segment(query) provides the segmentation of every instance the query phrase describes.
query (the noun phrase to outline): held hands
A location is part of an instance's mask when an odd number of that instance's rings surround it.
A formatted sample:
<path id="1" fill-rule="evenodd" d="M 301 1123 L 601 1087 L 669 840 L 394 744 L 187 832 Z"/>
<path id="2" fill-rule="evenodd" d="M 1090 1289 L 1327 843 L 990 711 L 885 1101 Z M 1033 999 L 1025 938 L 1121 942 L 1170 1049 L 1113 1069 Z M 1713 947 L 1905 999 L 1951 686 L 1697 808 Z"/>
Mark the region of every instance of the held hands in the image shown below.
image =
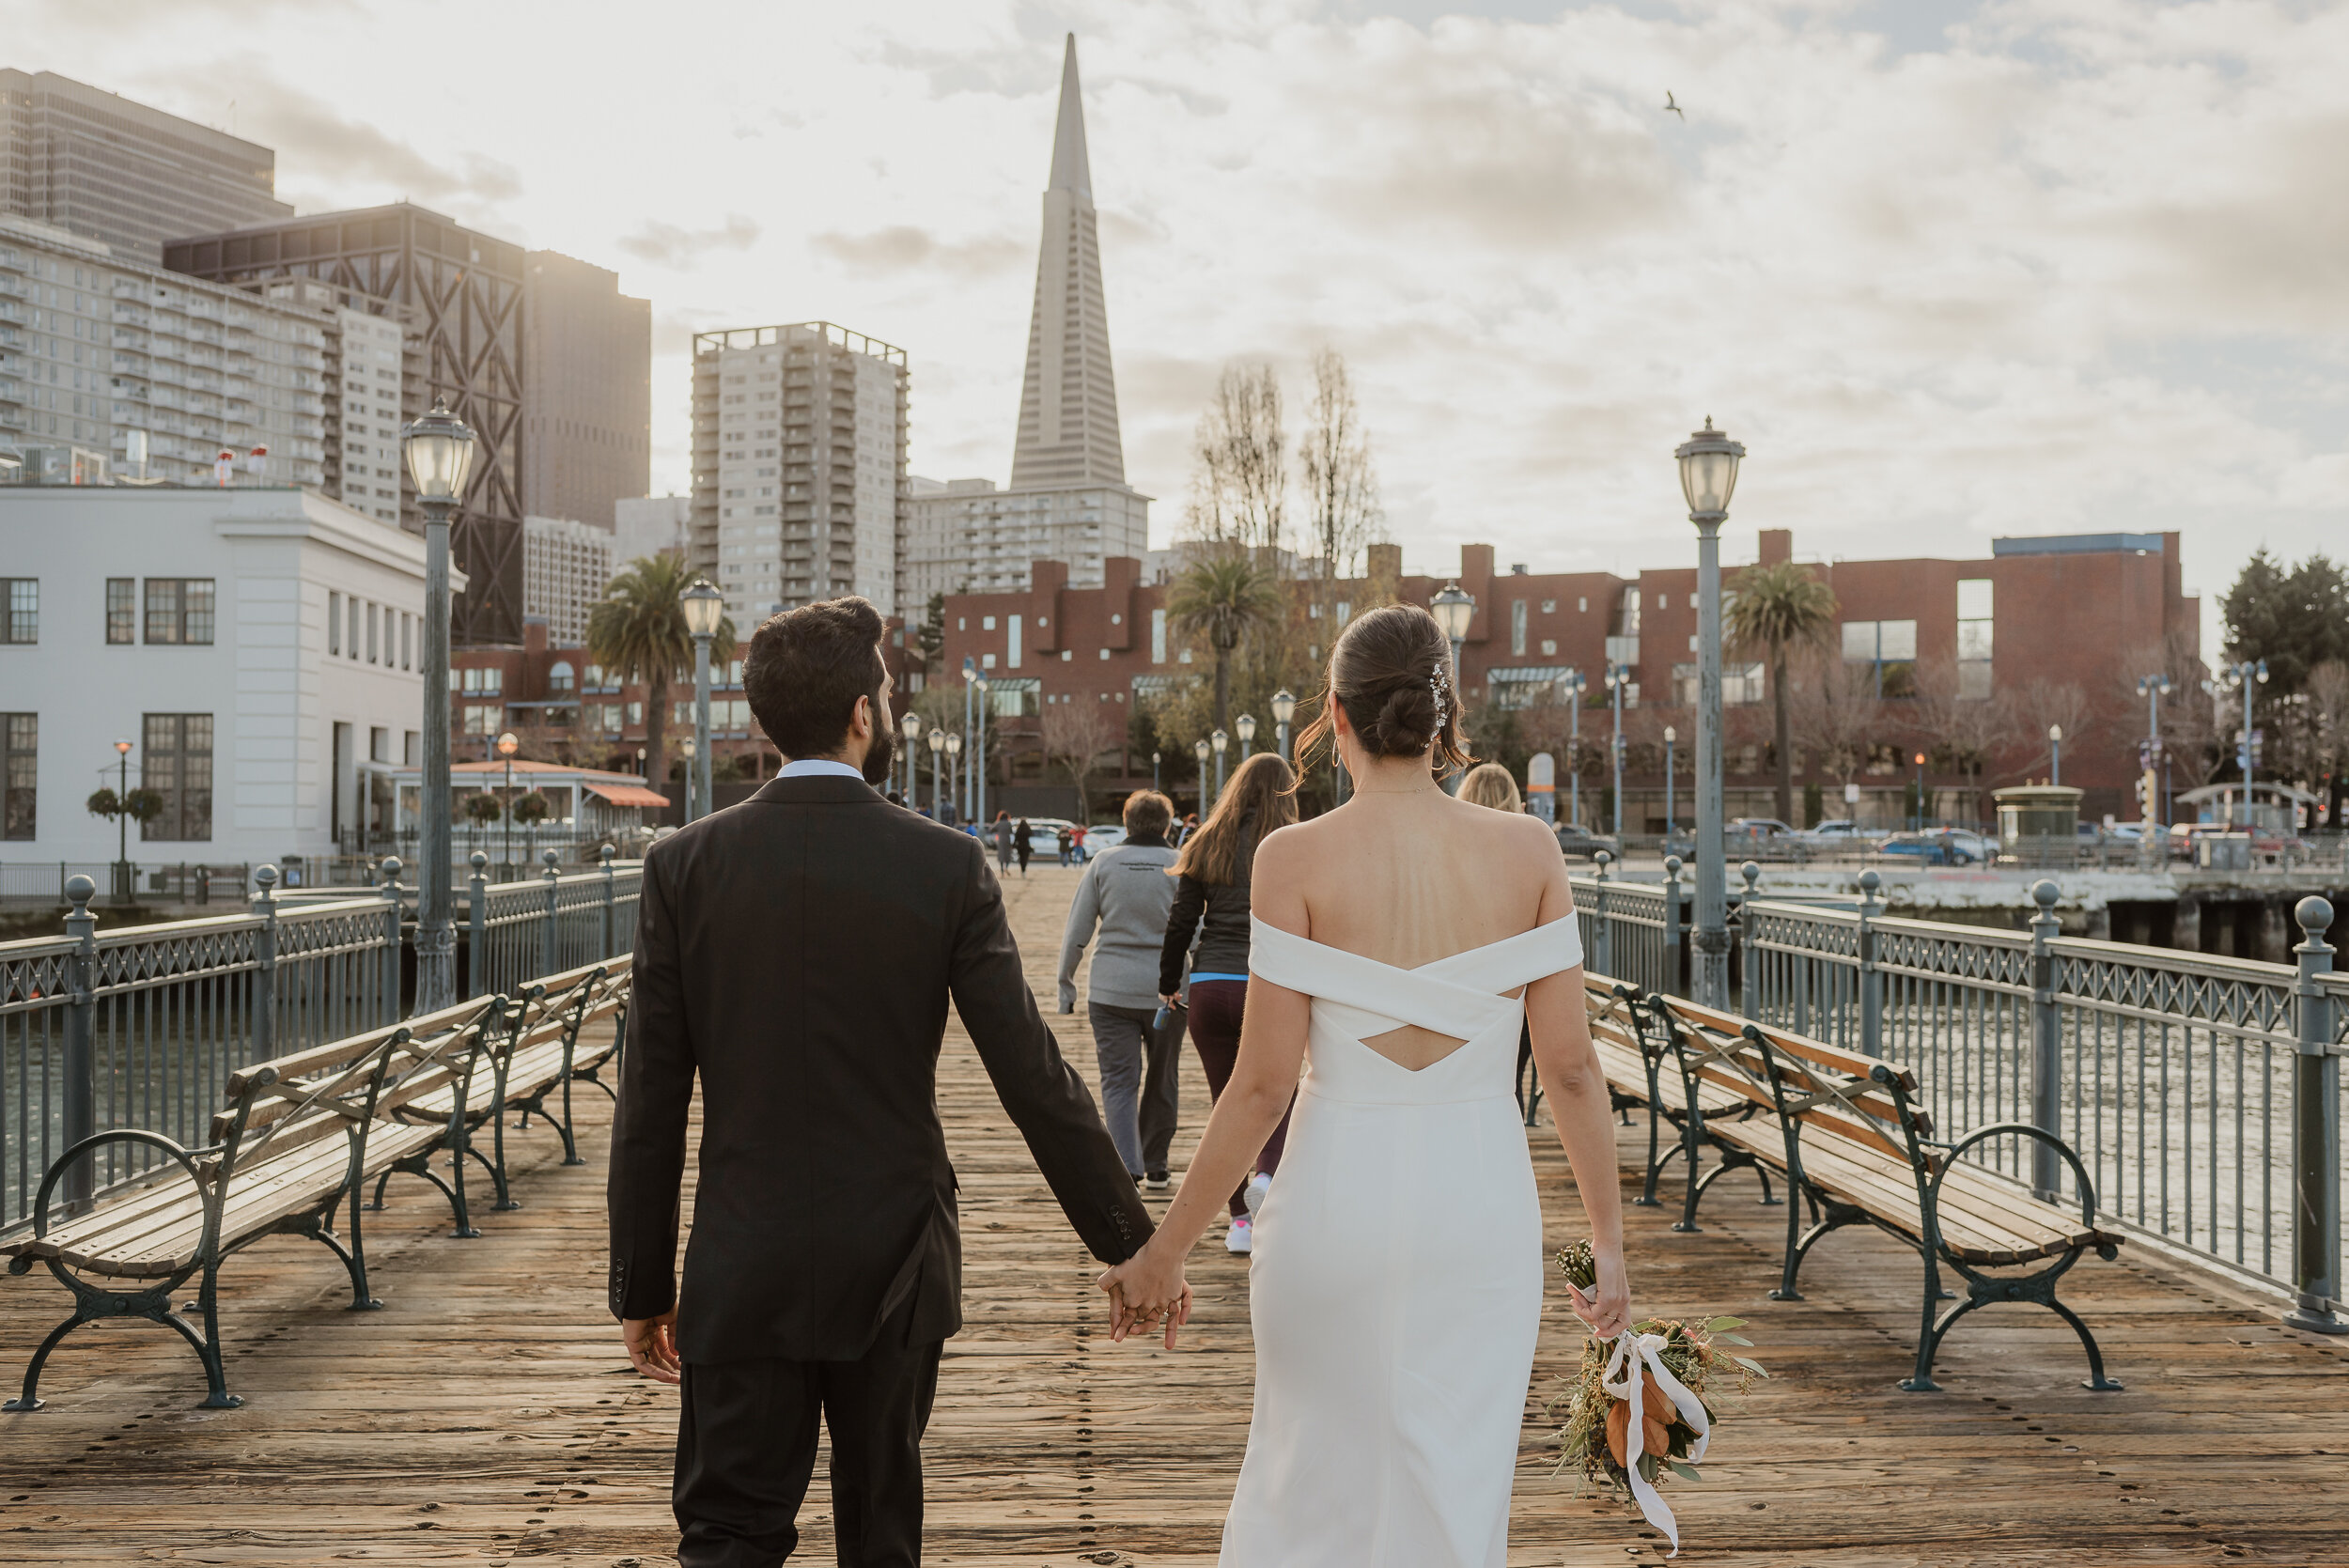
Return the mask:
<path id="1" fill-rule="evenodd" d="M 1565 1285 L 1575 1312 L 1583 1320 L 1595 1337 L 1608 1341 L 1625 1332 L 1632 1322 L 1626 1276 L 1620 1253 L 1598 1255 L 1595 1259 L 1596 1278 L 1586 1292 L 1568 1281 Z"/>
<path id="2" fill-rule="evenodd" d="M 1165 1260 L 1159 1257 L 1154 1244 L 1147 1244 L 1129 1260 L 1104 1272 L 1096 1282 L 1110 1296 L 1112 1341 L 1121 1341 L 1131 1333 L 1163 1327 L 1165 1347 L 1174 1349 L 1178 1327 L 1190 1319 L 1193 1295 L 1184 1277 L 1180 1259 Z"/>
<path id="3" fill-rule="evenodd" d="M 667 1312 L 650 1319 L 623 1319 L 623 1338 L 631 1363 L 637 1372 L 659 1382 L 679 1384 L 681 1368 L 676 1343 L 677 1312 L 674 1307 Z"/>

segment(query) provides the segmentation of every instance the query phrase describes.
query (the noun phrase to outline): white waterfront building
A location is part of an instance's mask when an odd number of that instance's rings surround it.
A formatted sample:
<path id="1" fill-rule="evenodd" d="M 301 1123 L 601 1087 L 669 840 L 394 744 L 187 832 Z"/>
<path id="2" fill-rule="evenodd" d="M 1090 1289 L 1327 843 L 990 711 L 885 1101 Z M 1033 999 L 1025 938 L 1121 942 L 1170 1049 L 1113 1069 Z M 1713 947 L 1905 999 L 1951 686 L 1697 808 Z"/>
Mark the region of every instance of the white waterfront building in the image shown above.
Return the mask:
<path id="1" fill-rule="evenodd" d="M 313 491 L 289 488 L 51 487 L 0 487 L 0 862 L 106 862 L 116 859 L 117 827 L 85 809 L 93 793 L 121 781 L 117 741 L 129 740 L 128 784 L 162 795 L 162 815 L 131 831 L 130 859 L 142 864 L 291 864 L 333 852 L 339 831 L 394 822 L 394 770 L 420 760 L 425 541 Z"/>

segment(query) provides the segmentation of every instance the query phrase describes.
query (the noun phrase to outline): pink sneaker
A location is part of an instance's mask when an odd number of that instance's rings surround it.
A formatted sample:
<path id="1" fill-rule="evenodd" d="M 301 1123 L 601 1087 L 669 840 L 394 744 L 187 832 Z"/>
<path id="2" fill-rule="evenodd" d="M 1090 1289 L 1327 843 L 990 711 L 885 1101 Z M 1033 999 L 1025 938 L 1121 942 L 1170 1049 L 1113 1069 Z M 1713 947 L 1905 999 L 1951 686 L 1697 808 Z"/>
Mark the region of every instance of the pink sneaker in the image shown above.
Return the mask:
<path id="1" fill-rule="evenodd" d="M 1251 1219 L 1246 1217 L 1237 1217 L 1231 1220 L 1226 1239 L 1227 1251 L 1236 1254 L 1250 1254 L 1252 1250 L 1252 1227 Z"/>

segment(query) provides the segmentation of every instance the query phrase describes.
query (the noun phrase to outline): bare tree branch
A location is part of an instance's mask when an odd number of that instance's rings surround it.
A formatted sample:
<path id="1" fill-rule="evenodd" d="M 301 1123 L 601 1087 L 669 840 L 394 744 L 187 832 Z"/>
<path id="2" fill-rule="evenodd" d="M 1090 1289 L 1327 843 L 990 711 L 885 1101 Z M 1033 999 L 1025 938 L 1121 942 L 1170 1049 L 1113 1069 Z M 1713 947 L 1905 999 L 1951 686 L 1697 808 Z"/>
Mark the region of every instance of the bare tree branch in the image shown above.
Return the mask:
<path id="1" fill-rule="evenodd" d="M 1195 469 L 1188 509 L 1190 529 L 1196 538 L 1210 544 L 1237 544 L 1252 551 L 1280 550 L 1285 542 L 1287 483 L 1281 392 L 1277 374 L 1269 365 L 1227 365 L 1197 427 L 1194 443 Z"/>

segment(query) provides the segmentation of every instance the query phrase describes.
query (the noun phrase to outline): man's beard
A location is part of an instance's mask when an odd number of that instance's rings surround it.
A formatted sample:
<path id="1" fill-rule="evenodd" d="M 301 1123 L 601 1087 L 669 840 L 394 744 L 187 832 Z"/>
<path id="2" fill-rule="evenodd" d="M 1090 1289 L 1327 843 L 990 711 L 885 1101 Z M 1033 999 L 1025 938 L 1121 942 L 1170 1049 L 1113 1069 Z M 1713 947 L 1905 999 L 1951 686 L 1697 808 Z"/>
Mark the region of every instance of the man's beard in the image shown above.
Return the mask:
<path id="1" fill-rule="evenodd" d="M 862 765 L 863 778 L 875 788 L 884 787 L 892 779 L 895 738 L 894 730 L 886 726 L 879 726 L 875 731 Z"/>

